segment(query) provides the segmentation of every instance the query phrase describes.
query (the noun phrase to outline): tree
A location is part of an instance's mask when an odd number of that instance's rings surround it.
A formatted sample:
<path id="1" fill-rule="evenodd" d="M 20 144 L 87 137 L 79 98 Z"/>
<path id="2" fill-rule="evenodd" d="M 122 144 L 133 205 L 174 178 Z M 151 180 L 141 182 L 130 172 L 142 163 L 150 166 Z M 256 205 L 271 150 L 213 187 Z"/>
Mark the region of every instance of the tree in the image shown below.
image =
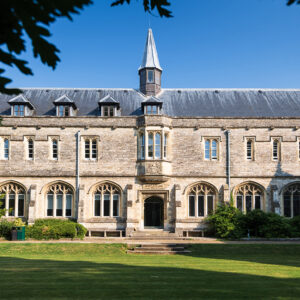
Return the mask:
<path id="1" fill-rule="evenodd" d="M 27 66 L 28 62 L 16 57 L 26 50 L 24 35 L 25 32 L 31 41 L 33 50 L 34 57 L 39 57 L 43 63 L 54 69 L 60 60 L 58 56 L 59 50 L 45 39 L 51 35 L 48 28 L 57 18 L 66 17 L 72 21 L 72 14 L 77 14 L 86 6 L 92 4 L 92 0 L 1 0 L 0 5 L 0 62 L 9 66 L 15 66 L 24 74 L 29 75 L 33 75 L 32 70 Z M 13 80 L 1 75 L 5 70 L 0 68 L 0 93 L 15 94 L 22 92 L 17 89 L 9 89 L 4 86 Z"/>

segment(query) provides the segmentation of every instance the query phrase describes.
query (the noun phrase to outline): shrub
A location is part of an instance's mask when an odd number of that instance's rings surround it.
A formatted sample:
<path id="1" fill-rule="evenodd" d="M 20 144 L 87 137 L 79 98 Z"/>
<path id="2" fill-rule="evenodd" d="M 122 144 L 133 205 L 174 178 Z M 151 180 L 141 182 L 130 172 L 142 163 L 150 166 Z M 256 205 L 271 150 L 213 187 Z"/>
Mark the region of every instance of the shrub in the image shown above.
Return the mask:
<path id="1" fill-rule="evenodd" d="M 51 219 L 39 219 L 35 221 L 34 225 L 28 226 L 27 225 L 26 238 L 31 238 L 40 240 L 43 239 L 47 240 L 49 239 L 72 238 L 72 239 L 77 237 L 82 239 L 85 235 L 87 230 L 86 231 L 85 227 L 71 220 Z"/>
<path id="2" fill-rule="evenodd" d="M 293 236 L 298 237 L 300 237 L 300 216 L 297 216 L 293 218 L 290 221 L 291 227 L 292 225 L 293 232 Z"/>
<path id="3" fill-rule="evenodd" d="M 12 228 L 14 225 L 14 223 L 10 221 L 8 221 L 4 219 L 3 218 L 0 222 L 0 237 L 7 238 L 5 239 L 10 239 L 11 237 L 11 232 Z"/>
<path id="4" fill-rule="evenodd" d="M 242 237 L 245 234 L 242 229 L 240 225 L 240 221 L 242 217 L 242 213 L 236 208 L 231 205 L 220 204 L 213 215 L 207 216 L 207 220 L 209 225 L 209 229 L 216 237 L 223 238 L 234 239 Z"/>

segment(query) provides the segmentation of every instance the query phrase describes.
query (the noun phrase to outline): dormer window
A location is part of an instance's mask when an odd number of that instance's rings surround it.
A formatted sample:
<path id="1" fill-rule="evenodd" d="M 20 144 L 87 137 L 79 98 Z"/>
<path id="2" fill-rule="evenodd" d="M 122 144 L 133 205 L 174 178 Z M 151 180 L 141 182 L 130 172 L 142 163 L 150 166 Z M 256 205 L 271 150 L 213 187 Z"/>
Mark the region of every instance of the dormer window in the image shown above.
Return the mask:
<path id="1" fill-rule="evenodd" d="M 21 105 L 17 105 L 17 104 L 13 106 L 13 112 L 14 116 L 24 116 L 24 109 L 25 109 L 24 105 L 20 104 Z"/>
<path id="2" fill-rule="evenodd" d="M 142 109 L 144 114 L 147 115 L 157 115 L 161 113 L 162 105 L 163 104 L 161 100 L 152 96 L 151 97 L 147 99 L 142 102 Z"/>
<path id="3" fill-rule="evenodd" d="M 22 95 L 19 95 L 8 101 L 8 102 L 11 106 L 11 114 L 12 116 L 21 117 L 28 116 L 32 116 L 34 112 L 34 108 L 32 104 Z"/>
<path id="4" fill-rule="evenodd" d="M 61 117 L 67 117 L 76 115 L 77 108 L 75 102 L 68 97 L 67 95 L 64 95 L 60 97 L 53 102 L 56 107 L 56 116 Z"/>
<path id="5" fill-rule="evenodd" d="M 99 108 L 100 112 L 100 115 L 104 117 L 110 117 L 117 116 L 119 115 L 120 103 L 114 99 L 109 95 L 106 96 L 98 101 Z"/>
<path id="6" fill-rule="evenodd" d="M 154 83 L 154 70 L 147 70 L 147 83 Z"/>

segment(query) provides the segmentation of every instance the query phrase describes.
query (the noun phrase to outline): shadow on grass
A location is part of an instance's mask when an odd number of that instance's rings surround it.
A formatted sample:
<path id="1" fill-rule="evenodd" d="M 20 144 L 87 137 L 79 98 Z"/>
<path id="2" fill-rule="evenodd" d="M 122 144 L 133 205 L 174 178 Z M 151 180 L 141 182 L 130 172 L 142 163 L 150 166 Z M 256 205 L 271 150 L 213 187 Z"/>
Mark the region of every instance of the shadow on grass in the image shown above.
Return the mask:
<path id="1" fill-rule="evenodd" d="M 300 267 L 300 245 L 290 244 L 243 244 L 245 245 L 237 244 L 212 244 L 196 244 L 187 246 L 192 252 L 184 255 L 195 257 L 198 257 L 216 259 L 222 259 L 238 261 L 243 261 L 259 263 L 265 264 L 291 266 L 296 267 Z"/>
<path id="2" fill-rule="evenodd" d="M 30 260 L 26 259 L 6 257 L 0 257 L 0 281 L 1 285 L 0 294 L 0 299 L 56 299 L 60 298 L 69 299 L 197 299 L 202 298 L 235 299 L 255 299 L 282 298 L 297 299 L 300 294 L 300 278 L 280 278 L 232 273 L 208 271 L 170 267 L 131 266 L 122 264 L 106 263 L 97 263 L 82 261 Z"/>

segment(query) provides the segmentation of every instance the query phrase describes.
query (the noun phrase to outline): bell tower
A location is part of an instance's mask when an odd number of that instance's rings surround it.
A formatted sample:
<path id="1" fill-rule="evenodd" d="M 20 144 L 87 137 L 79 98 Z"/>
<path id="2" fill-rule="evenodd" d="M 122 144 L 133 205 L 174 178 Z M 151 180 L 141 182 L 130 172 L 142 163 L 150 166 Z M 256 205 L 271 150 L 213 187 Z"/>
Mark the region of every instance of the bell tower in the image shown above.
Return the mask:
<path id="1" fill-rule="evenodd" d="M 154 96 L 160 92 L 161 88 L 161 79 L 162 69 L 159 62 L 158 56 L 152 31 L 149 27 L 148 31 L 147 38 L 144 51 L 143 58 L 141 65 L 138 70 L 140 78 L 140 90 L 143 94 L 147 96 L 152 95 Z"/>

